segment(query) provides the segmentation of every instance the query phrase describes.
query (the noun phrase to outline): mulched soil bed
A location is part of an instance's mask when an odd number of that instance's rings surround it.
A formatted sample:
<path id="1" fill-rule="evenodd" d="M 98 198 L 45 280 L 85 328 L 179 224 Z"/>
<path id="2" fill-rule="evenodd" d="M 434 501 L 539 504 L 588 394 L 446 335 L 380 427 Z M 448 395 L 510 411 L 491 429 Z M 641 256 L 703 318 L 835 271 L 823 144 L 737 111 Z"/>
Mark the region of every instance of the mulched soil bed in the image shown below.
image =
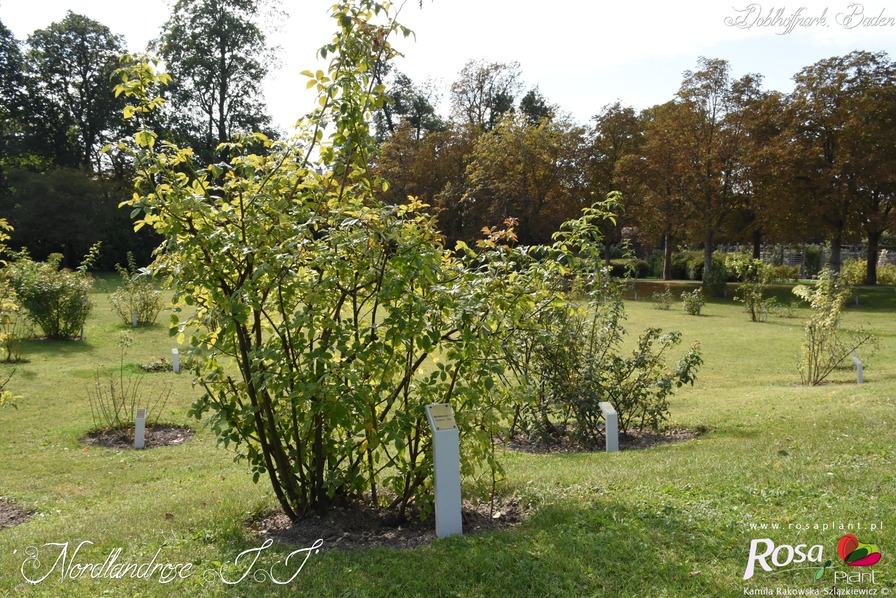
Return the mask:
<path id="1" fill-rule="evenodd" d="M 432 543 L 436 538 L 434 517 L 430 516 L 422 521 L 412 515 L 401 521 L 393 513 L 376 511 L 365 505 L 358 504 L 341 507 L 333 507 L 323 516 L 312 515 L 293 524 L 283 513 L 272 514 L 262 519 L 249 522 L 249 530 L 258 537 L 270 538 L 281 543 L 309 547 L 319 539 L 323 540 L 322 549 L 363 550 L 382 547 L 405 549 Z M 520 524 L 529 512 L 514 497 L 496 502 L 493 510 L 488 503 L 477 505 L 465 504 L 462 513 L 464 535 L 511 528 Z"/>
<path id="2" fill-rule="evenodd" d="M 35 511 L 26 511 L 17 506 L 5 498 L 0 497 L 0 529 L 14 526 L 23 523 L 31 518 L 35 513 Z"/>
<path id="3" fill-rule="evenodd" d="M 180 445 L 188 441 L 194 436 L 194 432 L 189 428 L 171 425 L 158 425 L 151 427 L 147 427 L 145 433 L 145 448 L 151 448 Z M 81 439 L 82 444 L 92 446 L 100 446 L 118 449 L 134 449 L 133 431 L 120 429 L 94 431 Z"/>
<path id="4" fill-rule="evenodd" d="M 603 451 L 605 447 L 604 441 L 594 444 L 584 444 L 575 441 L 565 434 L 555 438 L 529 437 L 522 433 L 518 433 L 504 442 L 504 447 L 515 451 L 540 454 Z M 619 451 L 644 449 L 659 445 L 689 440 L 697 437 L 705 431 L 696 431 L 684 429 L 676 429 L 658 432 L 634 430 L 619 435 Z"/>

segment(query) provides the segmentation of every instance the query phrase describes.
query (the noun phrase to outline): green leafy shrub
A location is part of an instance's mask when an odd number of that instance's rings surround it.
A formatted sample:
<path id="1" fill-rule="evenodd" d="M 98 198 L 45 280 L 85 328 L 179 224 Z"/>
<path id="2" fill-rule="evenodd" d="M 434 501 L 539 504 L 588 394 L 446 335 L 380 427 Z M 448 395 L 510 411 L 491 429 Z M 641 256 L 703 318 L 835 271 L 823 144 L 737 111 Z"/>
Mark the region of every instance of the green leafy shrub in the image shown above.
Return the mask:
<path id="1" fill-rule="evenodd" d="M 8 280 L 1 280 L 0 285 L 0 349 L 3 353 L 3 362 L 12 363 L 23 361 L 22 353 L 24 340 L 33 335 L 33 330 L 28 319 L 17 302 L 15 293 Z"/>
<path id="2" fill-rule="evenodd" d="M 744 303 L 745 311 L 750 314 L 752 322 L 758 322 L 766 316 L 769 310 L 775 304 L 775 299 L 765 297 L 765 292 L 772 279 L 772 267 L 761 260 L 751 258 L 745 255 L 737 254 L 729 257 L 729 265 L 741 281 L 737 291 L 736 299 Z"/>
<path id="3" fill-rule="evenodd" d="M 896 286 L 896 264 L 887 263 L 883 264 L 879 264 L 877 268 L 877 282 L 879 285 L 892 286 Z"/>
<path id="4" fill-rule="evenodd" d="M 674 254 L 672 261 L 672 270 L 671 275 L 673 279 L 682 280 L 701 280 L 702 276 L 704 261 L 703 253 L 696 251 L 682 251 Z"/>
<path id="5" fill-rule="evenodd" d="M 727 283 L 729 279 L 729 270 L 726 259 L 722 254 L 714 253 L 712 258 L 713 266 L 712 270 L 707 277 L 703 272 L 703 268 L 701 268 L 701 279 L 703 282 L 703 288 L 710 293 L 711 296 L 718 297 L 727 297 Z"/>
<path id="6" fill-rule="evenodd" d="M 805 259 L 803 266 L 805 278 L 815 278 L 823 268 L 823 257 L 822 248 L 818 246 L 810 246 L 806 248 Z"/>
<path id="7" fill-rule="evenodd" d="M 771 279 L 776 282 L 798 281 L 800 270 L 799 266 L 790 266 L 782 264 L 780 265 L 771 266 Z"/>
<path id="8" fill-rule="evenodd" d="M 634 258 L 621 258 L 611 260 L 611 265 L 610 272 L 613 277 L 623 277 L 644 278 L 650 275 L 651 271 L 650 264 L 646 261 Z"/>
<path id="9" fill-rule="evenodd" d="M 164 357 L 161 357 L 153 361 L 140 365 L 140 367 L 144 372 L 151 373 L 169 372 L 173 371 L 173 365 L 172 361 Z"/>
<path id="10" fill-rule="evenodd" d="M 669 310 L 674 302 L 674 297 L 668 284 L 666 284 L 664 292 L 656 292 L 652 294 L 652 299 L 655 309 L 664 310 Z"/>
<path id="11" fill-rule="evenodd" d="M 840 276 L 843 282 L 851 286 L 855 286 L 864 284 L 866 275 L 867 260 L 848 259 L 841 266 Z"/>
<path id="12" fill-rule="evenodd" d="M 43 332 L 46 337 L 54 339 L 68 339 L 78 336 L 93 307 L 89 294 L 92 288 L 92 279 L 86 271 L 98 254 L 98 245 L 93 247 L 77 271 L 60 269 L 61 255 L 52 253 L 47 262 L 33 262 L 26 253 L 18 254 L 16 260 L 5 269 L 5 273 L 21 304 L 27 311 L 30 318 Z"/>
<path id="13" fill-rule="evenodd" d="M 874 349 L 878 342 L 877 336 L 862 328 L 849 332 L 841 332 L 839 326 L 842 309 L 849 299 L 852 292 L 849 282 L 832 271 L 826 269 L 819 273 L 817 281 L 814 287 L 799 285 L 792 290 L 795 295 L 809 302 L 812 309 L 812 314 L 806 324 L 803 343 L 802 342 L 798 367 L 803 385 L 817 385 L 825 380 L 827 376 L 847 360 L 854 351 L 863 345 L 867 345 Z"/>
<path id="14" fill-rule="evenodd" d="M 21 361 L 21 344 L 25 319 L 22 314 L 13 289 L 10 284 L 6 269 L 9 263 L 4 259 L 7 248 L 6 242 L 10 239 L 9 233 L 13 230 L 5 218 L 0 218 L 0 264 L 4 269 L 3 276 L 0 280 L 0 342 L 5 353 L 5 362 Z M 9 406 L 16 408 L 16 401 L 22 398 L 16 396 L 6 388 L 14 373 L 10 373 L 4 380 L 0 381 L 0 407 Z"/>
<path id="15" fill-rule="evenodd" d="M 841 268 L 841 276 L 852 286 L 862 285 L 865 283 L 867 264 L 867 260 L 850 259 L 845 261 Z M 896 286 L 896 265 L 888 263 L 880 264 L 877 265 L 876 280 L 877 284 L 887 286 Z"/>
<path id="16" fill-rule="evenodd" d="M 151 225 L 164 239 L 152 271 L 171 275 L 185 328 L 173 313 L 173 334 L 189 334 L 187 360 L 203 392 L 190 409 L 191 416 L 207 420 L 223 446 L 236 448 L 237 458 L 246 460 L 255 481 L 266 476 L 285 514 L 293 519 L 325 510 L 337 501 L 362 500 L 375 508 L 392 507 L 403 517 L 411 504 L 425 512 L 432 504 L 432 442 L 424 406 L 434 403 L 451 403 L 462 439 L 462 476 L 476 481 L 497 475 L 494 441 L 504 411 L 497 388 L 501 368 L 501 345 L 530 305 L 553 302 L 554 292 L 546 288 L 535 295 L 521 282 L 520 267 L 507 259 L 510 232 L 491 231 L 476 250 L 462 244 L 449 253 L 427 207 L 416 199 L 399 206 L 381 204 L 377 196 L 387 184 L 371 171 L 376 147 L 366 117 L 386 100 L 382 89 L 372 84 L 395 52 L 388 40 L 392 32 L 405 32 L 383 4 L 362 0 L 332 6 L 337 32 L 320 54 L 332 59 L 327 71 L 305 72 L 320 98 L 289 141 L 272 141 L 260 133 L 246 135 L 220 148 L 225 160 L 192 169 L 193 152 L 159 139 L 148 116 L 162 101 L 157 89 L 171 80 L 141 59 L 127 59 L 117 91 L 136 100 L 125 112 L 138 120 L 135 137 L 121 145 L 136 169 L 136 197 L 129 202 L 140 218 L 137 226 Z"/>
<path id="17" fill-rule="evenodd" d="M 702 307 L 705 303 L 705 301 L 702 289 L 698 288 L 690 292 L 682 292 L 680 296 L 685 310 L 689 315 L 700 316 Z"/>
<path id="18" fill-rule="evenodd" d="M 155 323 L 164 305 L 161 293 L 155 289 L 151 281 L 138 270 L 132 253 L 128 251 L 128 267 L 115 266 L 122 279 L 122 285 L 110 295 L 110 302 L 125 325 L 133 325 L 135 314 L 137 326 L 148 326 Z"/>
<path id="19" fill-rule="evenodd" d="M 696 343 L 673 369 L 666 362 L 666 355 L 682 341 L 678 332 L 663 333 L 660 329 L 649 328 L 642 333 L 634 350 L 626 357 L 621 347 L 626 333 L 621 323 L 625 313 L 616 285 L 605 282 L 594 288 L 588 310 L 581 310 L 569 304 L 559 304 L 540 313 L 540 319 L 509 347 L 517 391 L 514 426 L 525 430 L 530 437 L 555 440 L 567 433 L 584 445 L 595 445 L 604 435 L 603 414 L 598 403 L 609 401 L 617 412 L 620 433 L 626 433 L 632 429 L 657 429 L 669 418 L 668 397 L 680 386 L 693 382 L 702 359 Z"/>

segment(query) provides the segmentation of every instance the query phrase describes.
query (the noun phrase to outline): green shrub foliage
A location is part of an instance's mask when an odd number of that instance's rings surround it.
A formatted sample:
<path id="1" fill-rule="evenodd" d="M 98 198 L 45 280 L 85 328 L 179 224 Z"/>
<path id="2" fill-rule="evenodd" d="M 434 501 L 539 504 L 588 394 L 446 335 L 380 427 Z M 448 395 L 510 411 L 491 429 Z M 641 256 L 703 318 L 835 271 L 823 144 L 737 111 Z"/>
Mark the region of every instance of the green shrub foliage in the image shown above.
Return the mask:
<path id="1" fill-rule="evenodd" d="M 843 265 L 841 269 L 841 275 L 843 279 L 853 286 L 865 284 L 867 260 L 847 260 Z M 877 268 L 877 276 L 876 281 L 878 285 L 892 286 L 896 286 L 896 265 L 888 263 L 878 264 Z"/>
<path id="2" fill-rule="evenodd" d="M 93 307 L 89 294 L 92 288 L 92 279 L 86 271 L 97 255 L 99 246 L 95 246 L 77 271 L 60 268 L 61 255 L 52 253 L 47 262 L 33 262 L 26 253 L 18 254 L 17 259 L 6 268 L 6 275 L 16 293 L 20 303 L 27 311 L 30 320 L 38 326 L 46 337 L 54 339 L 69 339 L 80 335 L 83 326 Z"/>
<path id="3" fill-rule="evenodd" d="M 266 475 L 285 513 L 293 518 L 324 509 L 340 499 L 363 497 L 375 506 L 393 505 L 403 512 L 410 503 L 426 508 L 432 501 L 431 437 L 423 410 L 426 404 L 448 402 L 453 406 L 463 442 L 463 473 L 468 477 L 496 471 L 492 438 L 501 415 L 494 390 L 506 315 L 532 298 L 494 275 L 490 259 L 445 252 L 432 218 L 416 200 L 400 206 L 381 205 L 375 194 L 387 184 L 373 177 L 369 168 L 374 147 L 366 119 L 384 100 L 382 87 L 374 83 L 394 51 L 388 38 L 395 30 L 405 32 L 378 2 L 362 1 L 334 6 L 338 34 L 319 54 L 332 60 L 328 72 L 305 73 L 321 101 L 301 122 L 295 139 L 275 143 L 256 133 L 220 147 L 229 159 L 194 170 L 191 150 L 160 141 L 143 119 L 162 102 L 154 90 L 169 78 L 155 73 L 151 64 L 132 59 L 124 66 L 119 92 L 136 98 L 125 114 L 139 119 L 141 127 L 131 143 L 123 147 L 134 159 L 138 197 L 130 203 L 141 216 L 137 226 L 150 225 L 165 238 L 154 272 L 171 274 L 176 302 L 188 304 L 182 327 L 177 314 L 172 317 L 173 333 L 190 334 L 188 362 L 204 392 L 190 413 L 208 419 L 221 444 L 237 448 L 237 458 L 246 458 L 256 480 Z M 494 239 L 482 251 L 503 254 Z"/>
<path id="4" fill-rule="evenodd" d="M 623 327 L 624 313 L 620 283 L 604 269 L 589 271 L 582 267 L 578 274 L 588 281 L 589 297 L 587 308 L 568 301 L 556 301 L 536 310 L 526 326 L 518 328 L 505 348 L 509 364 L 510 388 L 515 389 L 512 433 L 519 428 L 531 436 L 553 439 L 569 434 L 578 442 L 593 445 L 603 437 L 603 417 L 598 403 L 606 401 L 611 402 L 618 414 L 619 429 L 623 434 L 634 428 L 658 428 L 669 417 L 668 398 L 676 388 L 695 381 L 697 369 L 702 362 L 698 344 L 694 344 L 673 368 L 665 362 L 669 350 L 680 343 L 680 334 L 676 332 L 665 333 L 653 327 L 642 332 L 636 347 L 629 356 L 624 354 L 623 341 L 627 330 Z M 530 279 L 545 279 L 544 264 L 535 262 L 529 267 Z M 573 230 L 582 225 L 582 220 L 564 225 Z M 562 236 L 555 247 L 567 244 Z M 583 254 L 581 247 L 576 254 L 581 258 Z"/>
<path id="5" fill-rule="evenodd" d="M 863 346 L 874 350 L 878 342 L 877 336 L 862 328 L 846 331 L 840 331 L 841 312 L 852 293 L 851 285 L 845 278 L 830 270 L 825 269 L 819 273 L 817 283 L 812 287 L 800 285 L 792 289 L 795 295 L 810 303 L 812 313 L 805 326 L 804 340 L 801 347 L 798 367 L 803 385 L 817 385 L 824 381 L 830 373 L 847 360 L 854 351 Z"/>
<path id="6" fill-rule="evenodd" d="M 384 88 L 376 83 L 387 60 L 395 54 L 388 37 L 396 31 L 408 34 L 377 1 L 361 0 L 333 6 L 338 33 L 319 55 L 331 60 L 328 72 L 305 73 L 320 99 L 316 108 L 300 121 L 296 137 L 275 143 L 256 133 L 220 146 L 226 161 L 195 168 L 192 151 L 159 139 L 146 118 L 163 102 L 157 88 L 169 80 L 144 59 L 127 58 L 117 90 L 135 100 L 124 112 L 139 122 L 133 141 L 120 146 L 135 166 L 137 195 L 129 204 L 139 218 L 136 227 L 151 226 L 165 238 L 152 272 L 170 276 L 176 304 L 190 307 L 172 316 L 172 334 L 183 336 L 190 349 L 186 360 L 204 391 L 190 413 L 208 419 L 220 442 L 247 460 L 256 480 L 266 475 L 285 513 L 294 519 L 342 500 L 363 498 L 375 507 L 394 506 L 402 515 L 410 504 L 427 509 L 432 503 L 432 449 L 424 406 L 434 403 L 451 403 L 462 439 L 462 475 L 492 485 L 500 473 L 493 442 L 508 411 L 508 348 L 520 335 L 553 333 L 537 324 L 544 313 L 571 308 L 564 290 L 577 287 L 576 274 L 599 260 L 599 224 L 612 206 L 589 208 L 581 219 L 566 224 L 551 253 L 513 248 L 512 222 L 506 229 L 490 229 L 475 249 L 462 243 L 448 252 L 425 205 L 412 198 L 400 206 L 382 205 L 376 193 L 389 185 L 370 170 L 375 145 L 366 122 L 371 111 L 382 105 Z M 645 370 L 637 360 L 628 375 L 635 377 Z M 688 379 L 693 369 L 687 367 L 676 380 Z M 601 351 L 589 336 L 592 356 Z M 587 276 L 581 287 L 595 288 Z M 665 392 L 644 386 L 649 395 Z"/>
<path id="7" fill-rule="evenodd" d="M 690 292 L 682 292 L 680 296 L 685 310 L 690 315 L 699 316 L 705 301 L 702 288 L 698 288 Z"/>
<path id="8" fill-rule="evenodd" d="M 674 297 L 668 284 L 666 284 L 663 292 L 656 292 L 652 294 L 652 298 L 655 309 L 664 310 L 669 310 L 674 302 Z"/>
<path id="9" fill-rule="evenodd" d="M 738 288 L 736 299 L 744 304 L 745 311 L 749 314 L 753 322 L 758 322 L 764 319 L 775 302 L 774 298 L 765 297 L 765 293 L 774 276 L 773 268 L 761 260 L 752 258 L 741 254 L 736 254 L 729 257 L 729 266 L 737 275 L 741 283 Z"/>
<path id="10" fill-rule="evenodd" d="M 149 326 L 155 323 L 164 305 L 161 293 L 157 291 L 150 280 L 138 270 L 133 254 L 128 252 L 128 267 L 116 266 L 122 280 L 121 286 L 110 295 L 110 303 L 125 325 L 133 325 L 136 314 L 136 326 Z"/>

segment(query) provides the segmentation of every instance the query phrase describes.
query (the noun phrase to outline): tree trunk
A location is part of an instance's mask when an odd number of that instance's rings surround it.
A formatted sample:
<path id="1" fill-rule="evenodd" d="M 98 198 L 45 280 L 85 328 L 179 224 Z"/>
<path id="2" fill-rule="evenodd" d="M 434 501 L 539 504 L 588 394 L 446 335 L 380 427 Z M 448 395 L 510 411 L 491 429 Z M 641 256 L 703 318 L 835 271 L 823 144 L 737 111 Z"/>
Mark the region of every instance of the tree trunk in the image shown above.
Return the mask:
<path id="1" fill-rule="evenodd" d="M 704 248 L 704 258 L 703 285 L 706 286 L 707 281 L 711 279 L 713 264 L 712 260 L 714 247 L 714 229 L 709 228 L 705 231 Z"/>
<path id="2" fill-rule="evenodd" d="M 672 263 L 673 249 L 672 236 L 667 233 L 664 237 L 663 275 L 662 273 L 663 280 L 671 280 L 672 276 Z"/>
<path id="3" fill-rule="evenodd" d="M 841 256 L 841 247 L 842 243 L 843 227 L 842 225 L 838 225 L 834 232 L 831 241 L 831 252 L 828 264 L 829 268 L 838 274 L 841 272 L 842 261 Z"/>
<path id="4" fill-rule="evenodd" d="M 868 233 L 868 246 L 867 263 L 865 280 L 865 284 L 871 286 L 876 286 L 877 270 L 877 265 L 881 232 Z"/>

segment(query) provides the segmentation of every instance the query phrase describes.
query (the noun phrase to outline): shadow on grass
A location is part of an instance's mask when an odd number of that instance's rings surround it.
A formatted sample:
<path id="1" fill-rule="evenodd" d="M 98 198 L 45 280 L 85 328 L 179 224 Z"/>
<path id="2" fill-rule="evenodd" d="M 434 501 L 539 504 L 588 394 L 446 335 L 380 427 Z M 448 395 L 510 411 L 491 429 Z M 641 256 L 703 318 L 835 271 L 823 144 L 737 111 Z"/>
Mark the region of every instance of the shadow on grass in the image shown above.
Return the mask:
<path id="1" fill-rule="evenodd" d="M 79 339 L 65 340 L 43 339 L 30 339 L 25 342 L 25 347 L 23 354 L 27 356 L 29 360 L 34 361 L 35 357 L 42 356 L 85 354 L 93 352 L 95 348 L 88 339 L 82 341 Z"/>
<path id="2" fill-rule="evenodd" d="M 632 505 L 597 501 L 588 506 L 555 505 L 543 508 L 519 529 L 451 538 L 411 550 L 376 550 L 360 553 L 323 549 L 321 560 L 309 564 L 303 586 L 313 594 L 342 596 L 375 595 L 553 596 L 719 596 L 743 594 L 742 575 L 750 538 L 744 529 L 734 525 L 719 525 L 700 518 L 699 514 L 660 506 L 638 508 Z M 286 555 L 291 547 L 278 547 Z"/>

